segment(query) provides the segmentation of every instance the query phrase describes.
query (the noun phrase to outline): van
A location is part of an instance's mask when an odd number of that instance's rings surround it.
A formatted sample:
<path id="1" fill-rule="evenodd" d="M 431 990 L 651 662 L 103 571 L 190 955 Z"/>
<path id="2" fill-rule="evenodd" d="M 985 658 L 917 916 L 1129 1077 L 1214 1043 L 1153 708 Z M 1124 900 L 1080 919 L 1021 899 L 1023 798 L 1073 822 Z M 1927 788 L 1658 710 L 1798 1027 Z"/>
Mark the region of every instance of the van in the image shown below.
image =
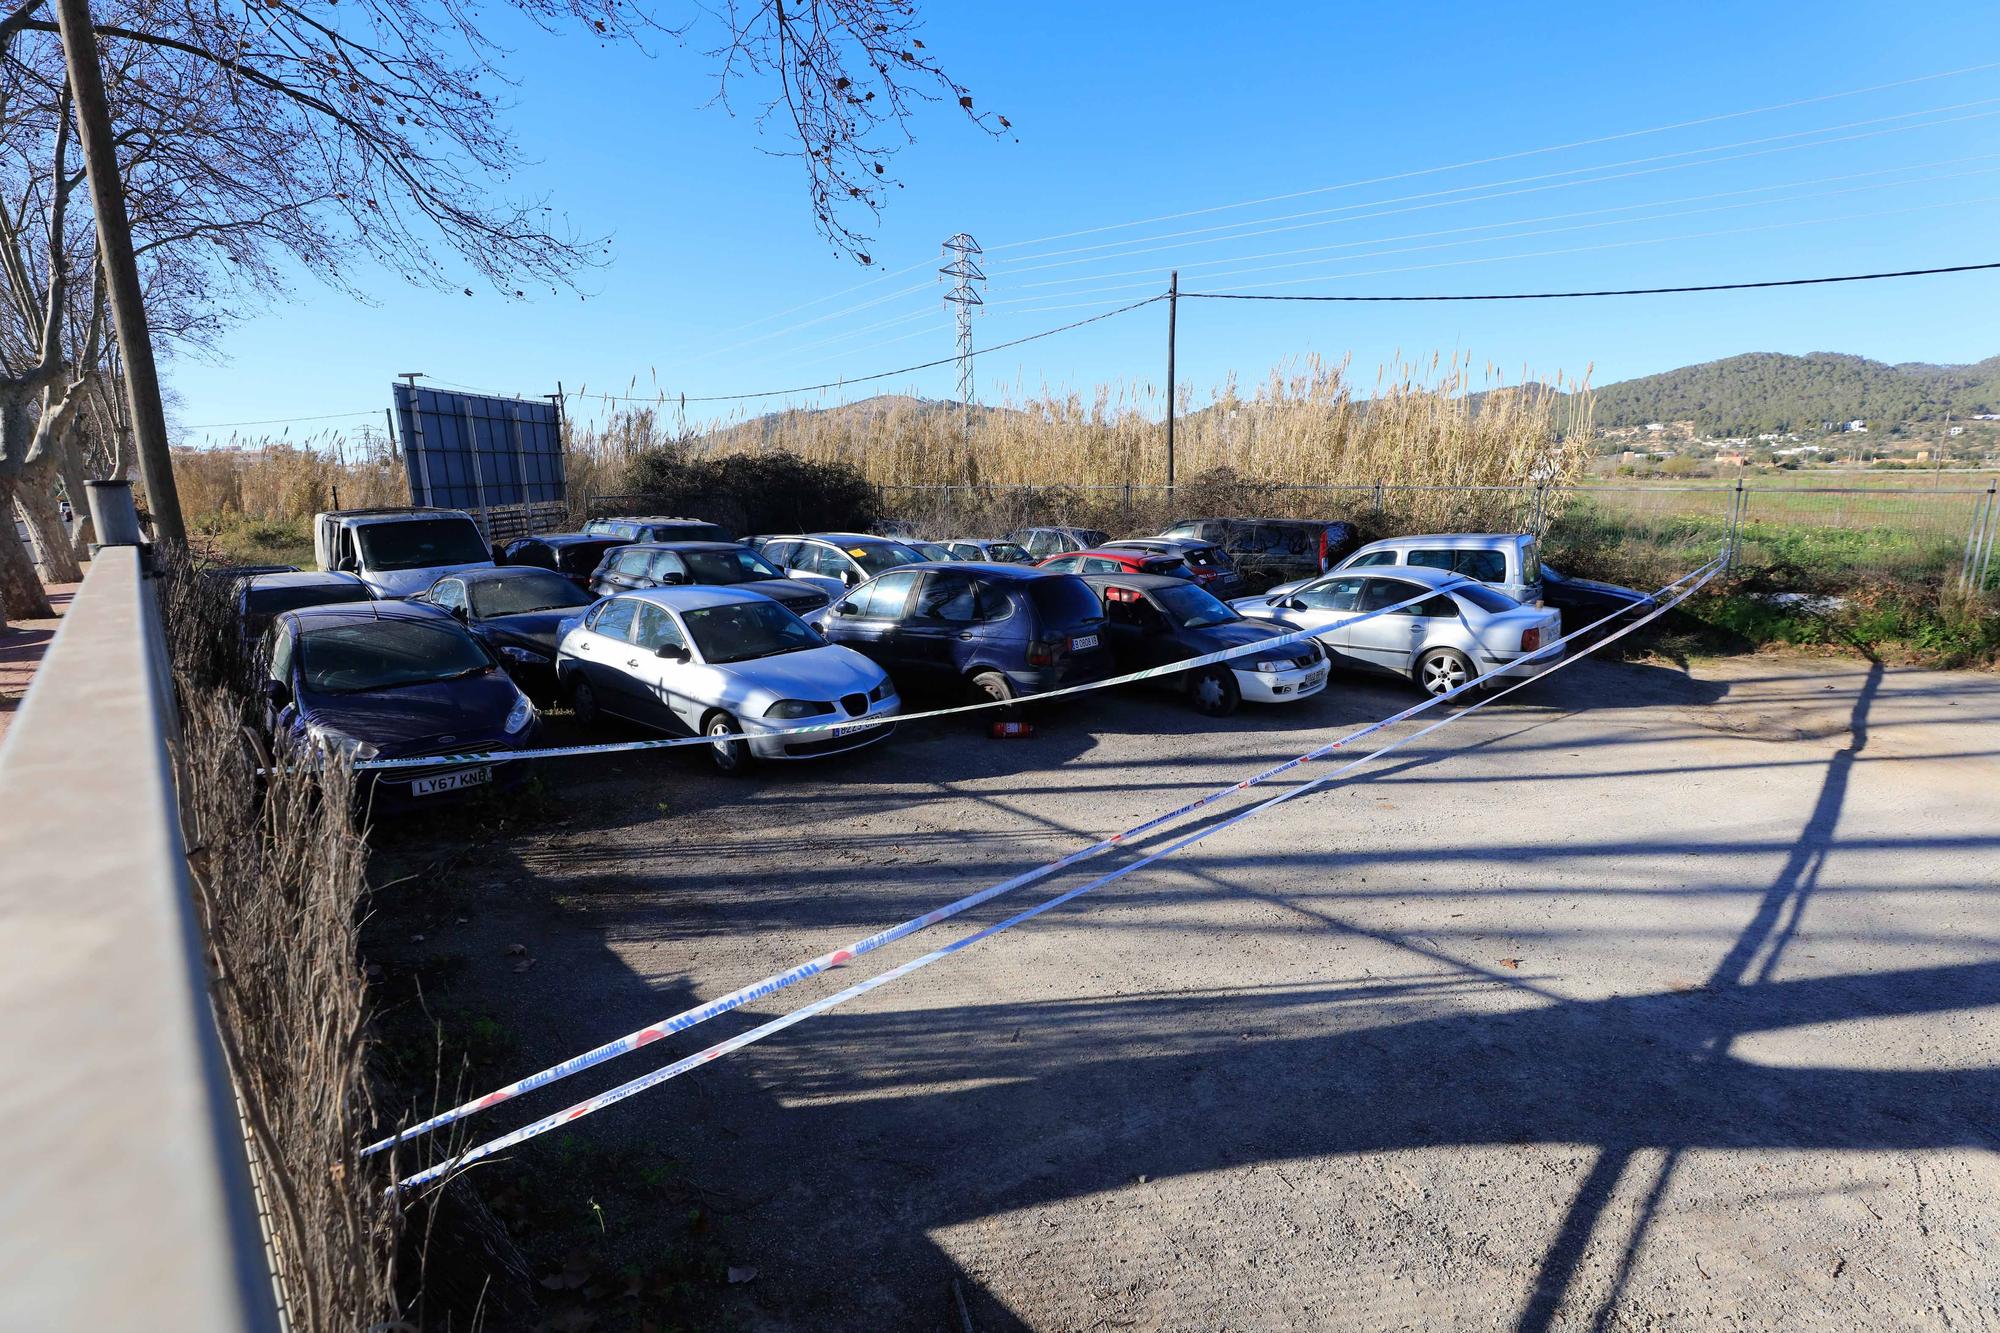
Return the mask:
<path id="1" fill-rule="evenodd" d="M 323 571 L 353 573 L 379 598 L 400 599 L 425 591 L 439 576 L 464 569 L 490 567 L 495 563 L 479 528 L 464 511 L 432 508 L 377 508 L 328 511 L 314 516 L 314 545 L 317 567 Z"/>
<path id="2" fill-rule="evenodd" d="M 1544 600 L 1544 587 L 1537 539 L 1532 534 L 1454 534 L 1409 536 L 1381 540 L 1361 547 L 1336 565 L 1336 572 L 1398 565 L 1445 570 L 1488 585 L 1526 605 L 1538 605 Z"/>

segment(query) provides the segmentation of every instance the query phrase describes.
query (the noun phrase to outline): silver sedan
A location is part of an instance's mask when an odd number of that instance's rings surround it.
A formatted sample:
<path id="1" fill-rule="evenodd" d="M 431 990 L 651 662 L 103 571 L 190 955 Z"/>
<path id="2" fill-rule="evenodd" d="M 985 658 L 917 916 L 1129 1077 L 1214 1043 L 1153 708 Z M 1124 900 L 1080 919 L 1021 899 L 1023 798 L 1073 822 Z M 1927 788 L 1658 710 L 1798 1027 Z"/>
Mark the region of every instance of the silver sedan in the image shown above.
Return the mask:
<path id="1" fill-rule="evenodd" d="M 713 759 L 724 772 L 739 773 L 756 759 L 789 760 L 837 753 L 875 743 L 890 734 L 901 700 L 881 667 L 850 649 L 829 644 L 788 609 L 762 594 L 718 588 L 670 587 L 609 596 L 564 630 L 557 657 L 558 688 L 586 725 L 608 714 L 674 734 L 711 736 Z"/>
<path id="2" fill-rule="evenodd" d="M 1369 571 L 1331 574 L 1230 603 L 1242 615 L 1308 630 L 1330 627 L 1318 635 L 1339 665 L 1400 675 L 1434 694 L 1444 694 L 1478 676 L 1526 677 L 1556 660 L 1557 654 L 1524 660 L 1559 637 L 1559 615 L 1550 609 L 1526 606 L 1490 588 L 1447 571 L 1399 566 L 1393 574 Z M 1421 596 L 1434 594 L 1398 611 L 1344 626 L 1340 622 Z"/>

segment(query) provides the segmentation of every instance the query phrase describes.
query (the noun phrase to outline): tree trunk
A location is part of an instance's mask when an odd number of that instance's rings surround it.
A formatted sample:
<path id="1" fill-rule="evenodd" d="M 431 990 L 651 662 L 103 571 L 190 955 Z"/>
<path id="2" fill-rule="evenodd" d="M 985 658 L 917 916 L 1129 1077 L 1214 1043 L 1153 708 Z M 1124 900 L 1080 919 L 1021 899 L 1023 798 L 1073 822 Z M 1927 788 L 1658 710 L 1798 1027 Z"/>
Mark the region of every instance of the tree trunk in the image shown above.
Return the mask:
<path id="1" fill-rule="evenodd" d="M 18 619 L 52 618 L 54 613 L 28 551 L 19 540 L 13 516 L 16 478 L 0 473 L 0 605 L 8 616 Z"/>
<path id="2" fill-rule="evenodd" d="M 55 489 L 57 474 L 56 460 L 52 455 L 61 449 L 57 445 L 39 461 L 23 469 L 15 494 L 16 507 L 26 523 L 44 574 L 50 583 L 74 583 L 81 580 L 82 572 L 70 543 L 68 532 L 61 520 Z"/>
<path id="3" fill-rule="evenodd" d="M 80 563 L 89 558 L 90 545 L 94 538 L 88 507 L 88 493 L 84 487 L 85 474 L 79 449 L 72 434 L 71 441 L 60 451 L 59 462 L 60 477 L 72 511 L 72 520 L 68 526 L 69 544 L 73 559 Z"/>

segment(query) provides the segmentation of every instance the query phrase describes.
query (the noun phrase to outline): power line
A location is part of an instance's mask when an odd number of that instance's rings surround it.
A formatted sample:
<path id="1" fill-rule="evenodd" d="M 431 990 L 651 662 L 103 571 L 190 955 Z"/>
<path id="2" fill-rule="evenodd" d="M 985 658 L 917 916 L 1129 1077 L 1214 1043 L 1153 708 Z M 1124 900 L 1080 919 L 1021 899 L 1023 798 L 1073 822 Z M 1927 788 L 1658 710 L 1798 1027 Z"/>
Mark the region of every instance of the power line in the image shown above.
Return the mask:
<path id="1" fill-rule="evenodd" d="M 181 427 L 182 431 L 212 430 L 238 427 L 283 424 L 295 424 L 305 422 L 375 416 L 380 409 L 370 409 L 356 412 L 342 412 L 300 417 L 192 425 Z"/>
<path id="2" fill-rule="evenodd" d="M 1693 293 L 1834 284 L 2000 269 L 2000 262 L 1824 277 L 1662 287 L 1521 293 L 1427 295 L 1363 295 L 1212 293 L 1182 291 L 1179 298 L 1252 301 L 1327 302 L 1423 302 L 1540 300 Z"/>

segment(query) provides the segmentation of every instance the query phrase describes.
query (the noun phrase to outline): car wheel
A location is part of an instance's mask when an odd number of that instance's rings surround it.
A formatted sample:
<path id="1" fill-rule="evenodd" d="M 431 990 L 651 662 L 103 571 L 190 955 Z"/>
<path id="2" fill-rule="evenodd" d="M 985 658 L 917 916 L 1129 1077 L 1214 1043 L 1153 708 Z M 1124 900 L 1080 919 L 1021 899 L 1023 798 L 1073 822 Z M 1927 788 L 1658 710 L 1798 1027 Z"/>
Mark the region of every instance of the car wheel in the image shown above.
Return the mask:
<path id="1" fill-rule="evenodd" d="M 972 704 L 1011 703 L 1018 695 L 1011 681 L 1001 672 L 988 671 L 975 674 L 968 684 L 967 702 Z M 1016 710 L 1009 706 L 991 710 L 993 715 L 1003 719 L 1012 717 Z"/>
<path id="2" fill-rule="evenodd" d="M 1241 699 L 1240 691 L 1233 670 L 1225 666 L 1215 665 L 1205 669 L 1190 679 L 1187 686 L 1190 697 L 1197 711 L 1208 717 L 1225 717 L 1236 711 Z"/>
<path id="3" fill-rule="evenodd" d="M 1472 678 L 1471 665 L 1465 657 L 1454 650 L 1436 649 L 1425 653 L 1420 660 L 1416 675 L 1417 682 L 1431 695 L 1444 695 L 1463 685 Z"/>
<path id="4" fill-rule="evenodd" d="M 710 753 L 718 769 L 726 775 L 739 776 L 747 772 L 753 761 L 747 742 L 742 740 L 711 739 Z M 730 737 L 741 732 L 741 726 L 731 714 L 719 711 L 710 715 L 705 726 L 705 733 L 712 738 Z"/>
<path id="5" fill-rule="evenodd" d="M 585 726 L 594 726 L 602 719 L 602 713 L 593 689 L 586 678 L 579 674 L 571 685 L 569 693 L 570 704 L 578 722 Z"/>

